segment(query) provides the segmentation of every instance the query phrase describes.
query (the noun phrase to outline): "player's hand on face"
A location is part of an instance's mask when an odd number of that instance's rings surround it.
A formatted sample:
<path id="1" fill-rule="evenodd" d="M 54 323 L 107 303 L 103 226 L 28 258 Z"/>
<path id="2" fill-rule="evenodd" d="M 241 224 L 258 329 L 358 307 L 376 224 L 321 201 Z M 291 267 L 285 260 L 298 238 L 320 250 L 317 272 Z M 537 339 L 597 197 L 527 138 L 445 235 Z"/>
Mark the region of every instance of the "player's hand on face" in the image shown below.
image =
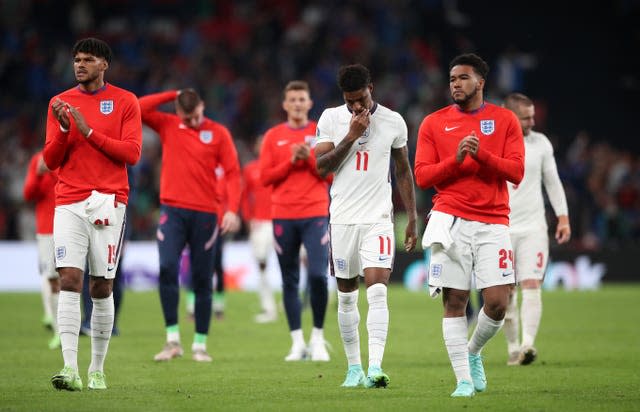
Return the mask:
<path id="1" fill-rule="evenodd" d="M 404 248 L 406 252 L 412 251 L 415 247 L 417 243 L 417 231 L 415 222 L 409 222 L 406 227 L 405 234 Z"/>
<path id="2" fill-rule="evenodd" d="M 89 133 L 91 129 L 87 124 L 85 119 L 83 115 L 74 107 L 68 104 L 65 104 L 69 112 L 73 118 L 79 131 L 82 135 L 86 137 Z"/>
<path id="3" fill-rule="evenodd" d="M 240 220 L 239 216 L 235 213 L 231 211 L 227 211 L 224 215 L 221 224 L 221 234 L 232 233 L 236 233 L 240 228 Z"/>
<path id="4" fill-rule="evenodd" d="M 64 129 L 69 130 L 70 126 L 70 121 L 68 115 L 67 107 L 67 103 L 58 98 L 52 103 L 52 111 L 54 116 L 55 116 L 59 123 Z"/>
<path id="5" fill-rule="evenodd" d="M 369 125 L 370 121 L 370 114 L 369 110 L 365 108 L 359 113 L 353 112 L 352 117 L 350 123 L 349 133 L 353 138 L 354 140 L 360 138 L 364 133 Z"/>

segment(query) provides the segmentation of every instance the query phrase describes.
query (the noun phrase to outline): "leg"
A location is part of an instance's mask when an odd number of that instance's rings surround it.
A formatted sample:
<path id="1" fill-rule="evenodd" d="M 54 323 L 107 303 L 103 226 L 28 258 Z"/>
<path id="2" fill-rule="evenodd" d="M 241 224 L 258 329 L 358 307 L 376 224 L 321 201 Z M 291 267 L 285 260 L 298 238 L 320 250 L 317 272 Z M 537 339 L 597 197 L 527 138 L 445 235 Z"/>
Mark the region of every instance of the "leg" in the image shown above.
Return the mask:
<path id="1" fill-rule="evenodd" d="M 160 271 L 159 276 L 159 292 L 166 330 L 166 344 L 162 351 L 153 358 L 157 361 L 165 361 L 182 355 L 182 348 L 180 344 L 180 336 L 178 324 L 179 286 L 178 274 L 181 255 L 186 242 L 186 212 L 180 209 L 162 206 L 158 231 L 158 246 Z"/>
<path id="2" fill-rule="evenodd" d="M 91 318 L 91 345 L 92 351 L 91 362 L 89 368 L 89 381 L 88 385 L 90 389 L 106 389 L 103 372 L 104 368 L 104 363 L 107 353 L 114 322 L 115 315 L 115 311 L 113 295 L 113 286 L 114 280 L 101 277 L 90 276 L 89 287 L 93 308 Z"/>
<path id="3" fill-rule="evenodd" d="M 364 384 L 365 377 L 361 362 L 359 330 L 360 314 L 358 308 L 358 277 L 350 279 L 345 279 L 337 278 L 338 296 L 338 324 L 348 364 L 348 369 L 346 378 L 342 386 L 345 387 L 356 387 Z"/>
<path id="4" fill-rule="evenodd" d="M 219 235 L 214 245 L 215 251 L 214 265 L 215 281 L 215 290 L 213 296 L 213 306 L 212 308 L 216 319 L 220 320 L 224 318 L 225 301 L 225 297 L 224 293 L 225 289 L 224 280 L 224 269 L 222 263 L 223 258 L 222 253 L 223 253 L 224 237 Z"/>
<path id="5" fill-rule="evenodd" d="M 273 229 L 270 221 L 251 220 L 250 225 L 250 231 L 249 238 L 253 253 L 258 265 L 259 273 L 259 295 L 261 307 L 261 313 L 255 316 L 256 322 L 261 323 L 274 322 L 277 318 L 277 308 L 273 292 L 266 272 L 268 256 L 273 249 Z"/>
<path id="6" fill-rule="evenodd" d="M 48 280 L 50 291 L 48 304 L 51 310 L 51 313 L 55 313 L 57 315 L 52 318 L 52 322 L 51 324 L 53 331 L 54 335 L 50 340 L 48 345 L 50 349 L 55 349 L 60 347 L 60 340 L 57 316 L 58 309 L 59 303 L 60 285 L 60 281 L 56 273 L 56 277 L 49 278 Z"/>
<path id="7" fill-rule="evenodd" d="M 80 305 L 80 291 L 82 290 L 83 272 L 81 269 L 70 267 L 58 268 L 61 282 L 61 289 L 58 310 L 58 323 L 62 352 L 64 360 L 64 368 L 57 374 L 53 376 L 51 382 L 56 389 L 61 390 L 77 391 L 82 390 L 82 382 L 78 373 L 78 364 L 77 360 L 78 346 L 78 340 L 81 320 Z"/>
<path id="8" fill-rule="evenodd" d="M 323 329 L 328 299 L 327 273 L 328 253 L 328 218 L 315 218 L 305 220 L 303 228 L 302 239 L 306 250 L 307 258 L 307 275 L 311 307 L 313 318 L 313 327 L 310 340 L 311 354 L 311 360 L 316 361 L 329 361 L 329 356 L 324 338 Z"/>
<path id="9" fill-rule="evenodd" d="M 192 348 L 192 358 L 197 361 L 210 362 L 211 358 L 206 351 L 206 343 L 210 325 L 212 312 L 213 281 L 214 267 L 216 256 L 215 244 L 219 242 L 216 214 L 201 212 L 192 212 L 195 217 L 188 239 L 190 251 L 190 256 L 192 283 L 195 296 L 195 333 Z"/>
<path id="10" fill-rule="evenodd" d="M 82 300 L 83 317 L 82 320 L 80 333 L 87 336 L 91 336 L 90 320 L 92 316 L 92 310 L 93 308 L 89 288 L 90 279 L 88 265 L 85 269 L 83 277 Z"/>
<path id="11" fill-rule="evenodd" d="M 537 352 L 534 346 L 536 336 L 539 328 L 542 312 L 541 287 L 541 281 L 534 279 L 527 279 L 522 281 L 521 285 L 522 289 L 522 304 L 521 308 L 522 330 L 522 349 L 519 360 L 522 365 L 529 364 L 534 361 L 537 356 Z"/>
<path id="12" fill-rule="evenodd" d="M 118 315 L 120 311 L 123 296 L 125 287 L 125 281 L 124 276 L 122 272 L 122 264 L 119 264 L 117 269 L 115 278 L 113 282 L 113 289 L 114 311 L 114 324 L 112 334 L 114 336 L 119 336 L 119 330 L 117 326 Z M 122 262 L 122 254 L 119 261 Z"/>
<path id="13" fill-rule="evenodd" d="M 115 318 L 115 309 L 113 293 L 113 286 L 119 264 L 126 222 L 124 221 L 125 207 L 122 203 L 115 209 L 119 224 L 97 228 L 92 225 L 90 231 L 90 245 L 88 257 L 89 277 L 90 275 L 89 290 L 93 306 L 91 318 L 91 361 L 88 372 L 88 389 L 107 390 L 104 372 L 104 364 L 107 354 Z"/>
<path id="14" fill-rule="evenodd" d="M 519 332 L 519 318 L 517 298 L 518 296 L 517 289 L 514 284 L 511 288 L 508 306 L 505 316 L 503 330 L 507 341 L 508 359 L 507 365 L 519 365 L 518 358 L 520 353 Z"/>
<path id="15" fill-rule="evenodd" d="M 289 328 L 292 340 L 292 346 L 290 352 L 284 359 L 288 361 L 296 361 L 301 360 L 305 357 L 306 351 L 306 347 L 301 327 L 301 303 L 299 293 L 300 270 L 299 255 L 301 241 L 298 224 L 298 221 L 294 220 L 276 219 L 273 223 L 274 236 L 278 260 L 281 272 L 283 293 L 283 300 Z"/>
<path id="16" fill-rule="evenodd" d="M 51 379 L 52 384 L 57 390 L 82 391 L 82 381 L 78 373 L 78 341 L 81 321 L 80 296 L 83 285 L 83 274 L 89 248 L 89 230 L 87 221 L 82 215 L 82 203 L 72 204 L 72 205 L 56 207 L 54 214 L 54 236 L 55 263 L 60 279 L 60 290 L 57 316 L 61 348 L 64 361 L 64 368 Z"/>
<path id="17" fill-rule="evenodd" d="M 377 267 L 364 268 L 364 276 L 367 289 L 368 312 L 367 321 L 369 356 L 369 367 L 365 386 L 370 387 L 387 387 L 390 378 L 382 372 L 381 366 L 387 339 L 389 320 L 389 313 L 387 301 L 387 286 L 391 271 L 390 269 Z"/>
<path id="18" fill-rule="evenodd" d="M 55 316 L 55 313 L 51 311 L 50 301 L 51 287 L 50 289 L 49 279 L 45 276 L 41 276 L 41 295 L 44 312 L 42 320 L 42 324 L 48 329 L 52 329 L 52 323 Z"/>
<path id="19" fill-rule="evenodd" d="M 444 316 L 442 325 L 445 344 L 454 373 L 458 382 L 464 381 L 471 382 L 468 355 L 468 335 L 467 322 L 465 312 L 469 297 L 469 291 L 447 288 L 443 288 L 443 296 Z"/>

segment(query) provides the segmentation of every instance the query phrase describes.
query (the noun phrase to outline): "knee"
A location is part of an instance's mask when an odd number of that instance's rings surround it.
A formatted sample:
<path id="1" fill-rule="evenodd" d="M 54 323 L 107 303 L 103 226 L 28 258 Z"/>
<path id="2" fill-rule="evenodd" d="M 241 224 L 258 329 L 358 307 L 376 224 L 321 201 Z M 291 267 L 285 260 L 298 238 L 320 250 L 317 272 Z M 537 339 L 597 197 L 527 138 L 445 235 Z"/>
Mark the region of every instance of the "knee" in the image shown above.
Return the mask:
<path id="1" fill-rule="evenodd" d="M 484 311 L 487 316 L 495 320 L 500 320 L 504 319 L 507 307 L 507 303 L 500 301 L 487 301 L 485 300 L 483 308 Z"/>
<path id="2" fill-rule="evenodd" d="M 314 288 L 320 288 L 325 287 L 326 289 L 327 283 L 327 279 L 326 275 L 322 274 L 313 274 L 309 273 L 308 281 L 309 281 L 311 287 Z"/>
<path id="3" fill-rule="evenodd" d="M 112 293 L 112 286 L 111 282 L 104 279 L 99 279 L 101 280 L 96 280 L 91 283 L 90 288 L 90 297 L 95 298 L 101 299 L 108 298 Z"/>

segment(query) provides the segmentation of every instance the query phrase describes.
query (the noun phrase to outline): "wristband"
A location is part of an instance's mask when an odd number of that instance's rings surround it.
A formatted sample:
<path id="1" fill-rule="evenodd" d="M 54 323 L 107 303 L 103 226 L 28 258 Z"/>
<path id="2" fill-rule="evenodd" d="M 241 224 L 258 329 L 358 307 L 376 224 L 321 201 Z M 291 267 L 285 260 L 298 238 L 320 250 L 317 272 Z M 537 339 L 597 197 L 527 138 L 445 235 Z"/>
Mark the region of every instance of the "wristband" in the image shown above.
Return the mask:
<path id="1" fill-rule="evenodd" d="M 88 133 L 88 134 L 84 137 L 88 139 L 92 133 L 93 131 L 93 129 L 90 129 Z"/>
<path id="2" fill-rule="evenodd" d="M 59 127 L 61 131 L 61 132 L 66 133 L 70 132 L 69 131 L 69 129 L 65 129 L 61 124 Z"/>

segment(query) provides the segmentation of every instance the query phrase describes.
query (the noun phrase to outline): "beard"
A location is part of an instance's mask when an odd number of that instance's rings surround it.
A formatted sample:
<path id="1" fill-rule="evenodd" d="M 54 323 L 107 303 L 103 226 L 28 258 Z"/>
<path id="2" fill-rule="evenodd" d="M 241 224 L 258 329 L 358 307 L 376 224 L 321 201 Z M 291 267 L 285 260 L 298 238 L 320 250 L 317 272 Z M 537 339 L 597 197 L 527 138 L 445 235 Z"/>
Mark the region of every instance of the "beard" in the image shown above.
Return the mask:
<path id="1" fill-rule="evenodd" d="M 467 94 L 463 92 L 461 92 L 465 95 L 461 98 L 457 98 L 457 99 L 452 96 L 454 103 L 459 104 L 457 105 L 463 106 L 467 103 L 477 95 L 478 90 L 474 88 L 474 89 L 471 93 Z"/>
<path id="2" fill-rule="evenodd" d="M 80 80 L 76 74 L 76 80 L 77 80 L 79 84 L 86 85 L 90 84 L 96 81 L 99 77 L 99 73 L 87 73 L 84 78 L 85 79 Z"/>

